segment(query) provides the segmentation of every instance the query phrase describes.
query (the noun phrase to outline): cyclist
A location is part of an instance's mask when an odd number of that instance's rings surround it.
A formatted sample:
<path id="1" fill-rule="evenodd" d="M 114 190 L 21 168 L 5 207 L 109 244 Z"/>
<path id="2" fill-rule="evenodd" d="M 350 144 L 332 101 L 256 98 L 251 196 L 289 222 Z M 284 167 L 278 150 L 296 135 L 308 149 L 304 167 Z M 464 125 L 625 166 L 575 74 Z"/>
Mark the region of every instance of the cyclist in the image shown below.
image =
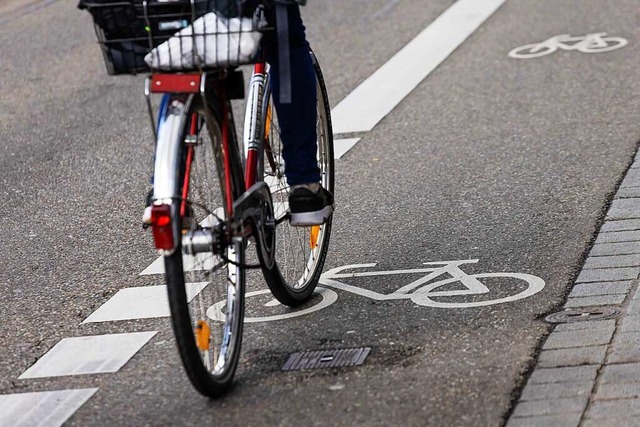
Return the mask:
<path id="1" fill-rule="evenodd" d="M 304 226 L 319 225 L 325 222 L 334 211 L 334 196 L 320 185 L 320 171 L 316 160 L 317 148 L 316 124 L 317 120 L 317 96 L 315 72 L 310 53 L 310 45 L 306 39 L 305 28 L 301 18 L 299 5 L 292 1 L 286 6 L 288 33 L 288 48 L 290 73 L 287 73 L 291 90 L 291 102 L 280 102 L 281 85 L 280 54 L 284 53 L 276 31 L 267 32 L 263 41 L 266 59 L 269 64 L 273 98 L 280 126 L 280 135 L 283 145 L 283 156 L 286 169 L 285 172 L 290 189 L 289 197 L 290 223 L 294 226 Z M 216 8 L 220 14 L 229 17 L 253 11 L 263 0 L 215 0 Z M 265 8 L 265 17 L 270 27 L 277 27 L 276 7 L 272 5 Z M 152 194 L 147 196 L 147 206 L 143 218 L 143 223 L 150 223 L 151 217 L 150 207 Z"/>
<path id="2" fill-rule="evenodd" d="M 268 62 L 271 67 L 272 92 L 279 121 L 287 181 L 290 186 L 289 205 L 291 214 L 290 223 L 295 226 L 305 226 L 323 224 L 333 212 L 334 204 L 333 195 L 320 185 L 320 172 L 316 158 L 317 150 L 316 133 L 317 113 L 316 108 L 317 96 L 315 72 L 309 51 L 310 47 L 306 38 L 305 29 L 298 4 L 294 3 L 287 6 L 289 37 L 288 43 L 289 47 L 290 69 L 291 103 L 280 102 L 281 73 L 279 57 L 282 47 L 279 48 L 277 32 L 266 33 L 264 44 Z M 269 24 L 274 27 L 278 25 L 274 6 L 266 9 L 266 17 Z"/>

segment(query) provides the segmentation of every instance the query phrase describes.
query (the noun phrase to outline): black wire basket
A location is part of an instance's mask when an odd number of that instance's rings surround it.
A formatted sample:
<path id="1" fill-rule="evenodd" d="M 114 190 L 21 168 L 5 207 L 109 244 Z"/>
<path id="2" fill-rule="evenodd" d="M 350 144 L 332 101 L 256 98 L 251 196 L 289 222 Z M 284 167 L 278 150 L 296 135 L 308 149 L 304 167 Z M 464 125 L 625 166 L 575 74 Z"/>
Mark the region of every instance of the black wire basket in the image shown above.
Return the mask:
<path id="1" fill-rule="evenodd" d="M 247 64 L 255 61 L 262 34 L 266 29 L 259 0 L 129 0 L 121 1 L 81 0 L 79 7 L 88 10 L 93 18 L 95 30 L 103 55 L 107 71 L 111 75 L 147 73 L 151 71 L 172 72 L 203 71 L 209 69 Z"/>

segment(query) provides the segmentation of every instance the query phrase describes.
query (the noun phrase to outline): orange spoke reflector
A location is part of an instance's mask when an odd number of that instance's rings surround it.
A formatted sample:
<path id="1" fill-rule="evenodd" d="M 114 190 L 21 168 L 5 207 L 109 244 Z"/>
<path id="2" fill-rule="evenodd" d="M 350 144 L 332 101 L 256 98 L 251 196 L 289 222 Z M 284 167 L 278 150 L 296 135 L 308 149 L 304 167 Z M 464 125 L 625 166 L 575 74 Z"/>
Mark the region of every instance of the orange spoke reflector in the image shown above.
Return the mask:
<path id="1" fill-rule="evenodd" d="M 320 230 L 320 226 L 316 225 L 311 227 L 310 234 L 310 246 L 313 251 L 316 247 L 317 247 Z"/>
<path id="2" fill-rule="evenodd" d="M 210 339 L 210 335 L 211 331 L 208 325 L 205 321 L 200 320 L 197 324 L 195 331 L 196 345 L 200 350 L 205 351 L 209 349 Z"/>
<path id="3" fill-rule="evenodd" d="M 269 105 L 267 111 L 267 116 L 265 126 L 265 135 L 267 138 L 270 134 L 271 123 L 272 119 L 271 112 L 271 105 Z"/>

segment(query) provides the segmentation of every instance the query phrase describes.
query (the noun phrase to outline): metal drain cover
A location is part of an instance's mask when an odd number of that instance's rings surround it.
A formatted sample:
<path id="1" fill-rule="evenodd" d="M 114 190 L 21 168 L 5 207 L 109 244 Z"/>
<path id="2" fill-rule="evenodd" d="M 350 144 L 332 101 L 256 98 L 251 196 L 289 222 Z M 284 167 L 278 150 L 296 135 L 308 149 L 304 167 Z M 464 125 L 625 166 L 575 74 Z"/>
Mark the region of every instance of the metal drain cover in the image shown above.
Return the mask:
<path id="1" fill-rule="evenodd" d="M 567 310 L 551 314 L 545 318 L 546 321 L 552 323 L 567 323 L 587 321 L 602 320 L 612 319 L 617 317 L 622 313 L 619 309 L 611 307 L 597 307 L 599 308 L 581 309 L 575 309 Z"/>
<path id="2" fill-rule="evenodd" d="M 364 348 L 346 349 L 338 349 L 310 351 L 295 353 L 291 354 L 282 369 L 284 371 L 302 370 L 322 368 L 344 367 L 361 365 L 369 354 L 371 349 L 370 347 L 362 347 Z"/>

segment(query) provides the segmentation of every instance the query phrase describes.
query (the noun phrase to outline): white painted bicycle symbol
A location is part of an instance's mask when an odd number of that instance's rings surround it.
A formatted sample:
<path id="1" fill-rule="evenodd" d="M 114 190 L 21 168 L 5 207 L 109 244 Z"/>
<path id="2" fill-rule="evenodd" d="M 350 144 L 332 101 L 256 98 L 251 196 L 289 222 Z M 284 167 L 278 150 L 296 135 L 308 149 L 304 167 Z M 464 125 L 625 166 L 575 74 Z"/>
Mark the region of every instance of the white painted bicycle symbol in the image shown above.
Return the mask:
<path id="1" fill-rule="evenodd" d="M 316 289 L 316 303 L 304 309 L 270 316 L 254 317 L 246 317 L 244 322 L 260 322 L 285 319 L 304 315 L 328 307 L 338 299 L 337 293 L 331 288 L 348 292 L 378 301 L 401 300 L 410 300 L 419 306 L 454 309 L 479 307 L 516 301 L 536 294 L 544 288 L 545 282 L 539 277 L 523 273 L 506 273 L 502 272 L 492 273 L 468 274 L 461 270 L 460 265 L 478 263 L 479 259 L 433 262 L 424 263 L 425 267 L 413 269 L 384 271 L 361 271 L 375 267 L 376 263 L 347 265 L 329 270 L 321 276 L 320 282 L 323 286 Z M 419 276 L 420 277 L 390 293 L 382 293 L 345 283 L 346 279 L 369 277 L 398 276 L 404 275 Z M 225 302 L 218 302 L 206 312 L 212 320 L 223 319 L 222 312 Z M 505 281 L 509 285 L 506 289 L 491 289 L 483 283 L 483 279 L 513 279 L 508 281 L 500 280 L 498 286 L 494 282 L 491 287 L 504 288 Z M 261 295 L 268 296 L 268 290 L 247 293 L 247 299 Z M 277 301 L 270 300 L 262 306 L 273 307 L 278 305 Z M 499 297 L 491 298 L 491 294 L 499 294 Z M 450 276 L 443 279 L 435 280 L 442 276 Z"/>
<path id="2" fill-rule="evenodd" d="M 569 51 L 574 50 L 585 53 L 596 53 L 612 51 L 627 46 L 628 42 L 625 38 L 608 36 L 603 32 L 601 33 L 593 33 L 582 36 L 573 37 L 567 34 L 552 37 L 540 43 L 528 44 L 511 50 L 508 55 L 513 58 L 522 59 L 536 58 L 554 53 L 559 49 Z"/>

